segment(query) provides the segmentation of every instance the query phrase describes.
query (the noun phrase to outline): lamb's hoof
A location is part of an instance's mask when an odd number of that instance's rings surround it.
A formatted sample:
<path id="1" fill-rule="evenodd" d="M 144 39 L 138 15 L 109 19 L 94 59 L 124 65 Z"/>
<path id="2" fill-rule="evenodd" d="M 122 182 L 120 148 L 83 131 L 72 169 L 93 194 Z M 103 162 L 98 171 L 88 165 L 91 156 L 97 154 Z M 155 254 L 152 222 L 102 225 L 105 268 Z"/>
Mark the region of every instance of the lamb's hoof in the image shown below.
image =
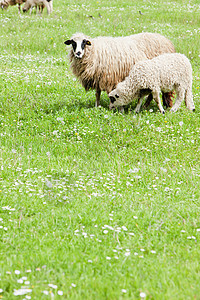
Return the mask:
<path id="1" fill-rule="evenodd" d="M 194 112 L 195 112 L 195 108 L 191 110 L 193 111 Z"/>

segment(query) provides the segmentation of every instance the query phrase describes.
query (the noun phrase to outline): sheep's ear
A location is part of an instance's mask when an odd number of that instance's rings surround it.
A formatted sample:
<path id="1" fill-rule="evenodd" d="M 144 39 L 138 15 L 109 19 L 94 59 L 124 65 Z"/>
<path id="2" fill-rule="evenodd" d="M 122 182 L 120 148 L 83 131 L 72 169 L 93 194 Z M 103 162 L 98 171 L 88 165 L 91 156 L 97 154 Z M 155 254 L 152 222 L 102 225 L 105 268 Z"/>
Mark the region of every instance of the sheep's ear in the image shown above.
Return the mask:
<path id="1" fill-rule="evenodd" d="M 114 96 L 117 98 L 119 98 L 119 95 L 117 94 Z"/>
<path id="2" fill-rule="evenodd" d="M 86 40 L 86 45 L 87 45 L 91 46 L 91 42 L 88 40 Z"/>
<path id="3" fill-rule="evenodd" d="M 68 40 L 63 43 L 67 45 L 68 45 L 72 44 L 72 40 Z"/>

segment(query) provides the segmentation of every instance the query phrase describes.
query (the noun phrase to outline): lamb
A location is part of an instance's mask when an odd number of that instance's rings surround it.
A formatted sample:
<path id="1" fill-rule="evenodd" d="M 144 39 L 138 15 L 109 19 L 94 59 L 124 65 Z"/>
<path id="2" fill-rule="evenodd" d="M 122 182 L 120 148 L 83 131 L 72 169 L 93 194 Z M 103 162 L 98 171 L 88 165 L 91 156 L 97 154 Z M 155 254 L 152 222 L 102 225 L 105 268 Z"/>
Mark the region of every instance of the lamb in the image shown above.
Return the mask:
<path id="1" fill-rule="evenodd" d="M 1 2 L 0 0 L 0 5 L 2 9 L 7 9 L 9 5 L 10 6 L 13 6 L 17 4 L 18 4 L 18 10 L 20 14 L 21 10 L 21 4 L 22 4 L 27 0 L 2 0 Z"/>
<path id="2" fill-rule="evenodd" d="M 50 14 L 53 10 L 53 0 L 26 0 L 26 2 L 23 8 L 23 12 L 27 12 L 30 8 L 30 14 L 32 11 L 33 7 L 36 7 L 36 10 L 38 5 L 39 7 L 39 13 L 40 11 L 42 12 L 44 7 L 48 8 L 47 9 L 47 13 Z"/>
<path id="3" fill-rule="evenodd" d="M 155 33 L 148 33 L 146 32 L 124 37 L 103 37 L 91 38 L 81 33 L 74 34 L 69 40 L 65 41 L 65 45 L 72 45 L 72 48 L 69 54 L 69 58 L 73 74 L 79 79 L 86 91 L 92 89 L 96 90 L 96 106 L 99 106 L 100 102 L 100 97 L 101 91 L 106 91 L 108 95 L 116 86 L 119 82 L 123 81 L 128 74 L 135 63 L 142 60 L 150 59 L 163 53 L 172 53 L 176 51 L 171 41 L 159 34 Z"/>
<path id="4" fill-rule="evenodd" d="M 185 99 L 186 107 L 190 110 L 194 110 L 195 106 L 193 101 L 192 90 L 192 68 L 188 59 L 185 55 L 178 53 L 170 53 L 161 55 L 150 60 L 141 61 L 135 64 L 128 77 L 117 85 L 116 89 L 109 93 L 110 103 L 109 107 L 112 109 L 118 106 L 125 105 L 135 99 L 139 99 L 135 112 L 139 113 L 144 96 L 151 94 L 158 105 L 160 112 L 165 113 L 160 100 L 160 92 L 168 92 L 172 90 L 176 90 L 177 97 L 175 103 L 171 109 L 171 112 L 176 112 L 180 106 L 182 101 Z"/>

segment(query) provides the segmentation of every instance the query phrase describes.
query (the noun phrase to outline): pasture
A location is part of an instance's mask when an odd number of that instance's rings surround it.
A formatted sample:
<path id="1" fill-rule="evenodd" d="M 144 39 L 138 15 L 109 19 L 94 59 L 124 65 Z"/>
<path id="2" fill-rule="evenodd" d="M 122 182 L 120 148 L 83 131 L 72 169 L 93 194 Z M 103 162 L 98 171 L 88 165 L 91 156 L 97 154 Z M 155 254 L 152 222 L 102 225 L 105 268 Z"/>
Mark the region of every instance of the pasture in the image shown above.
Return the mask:
<path id="1" fill-rule="evenodd" d="M 45 8 L 42 17 L 34 12 L 20 15 L 16 5 L 0 12 L 0 241 L 0 299 L 68 299 L 89 300 L 110 299 L 200 299 L 200 152 L 200 71 L 200 9 L 199 0 L 184 0 L 154 1 L 104 0 L 92 1 L 54 0 L 54 12 L 48 16 Z M 74 32 L 83 32 L 92 37 L 100 35 L 117 36 L 135 34 L 143 31 L 162 33 L 173 42 L 177 51 L 183 53 L 189 58 L 193 68 L 193 94 L 196 110 L 192 113 L 182 104 L 178 112 L 171 114 L 169 108 L 163 116 L 154 102 L 138 115 L 134 115 L 135 101 L 123 113 L 109 111 L 109 100 L 106 93 L 101 93 L 101 107 L 95 108 L 95 91 L 86 92 L 71 72 L 67 55 L 71 47 L 63 44 Z"/>

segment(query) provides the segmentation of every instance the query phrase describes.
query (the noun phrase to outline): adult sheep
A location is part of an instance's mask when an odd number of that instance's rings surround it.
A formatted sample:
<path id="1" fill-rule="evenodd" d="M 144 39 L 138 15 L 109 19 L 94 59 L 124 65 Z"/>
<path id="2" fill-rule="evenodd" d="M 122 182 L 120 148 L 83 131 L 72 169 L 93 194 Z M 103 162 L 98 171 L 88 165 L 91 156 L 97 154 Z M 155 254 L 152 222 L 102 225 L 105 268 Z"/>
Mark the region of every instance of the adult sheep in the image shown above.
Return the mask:
<path id="1" fill-rule="evenodd" d="M 79 79 L 85 90 L 94 89 L 96 90 L 96 106 L 99 106 L 100 102 L 100 97 L 101 91 L 106 91 L 108 95 L 116 86 L 119 82 L 123 81 L 128 74 L 135 63 L 142 60 L 151 59 L 154 57 L 164 53 L 172 53 L 176 51 L 171 41 L 159 34 L 155 33 L 141 33 L 124 37 L 103 37 L 91 38 L 81 33 L 76 33 L 69 40 L 65 41 L 65 45 L 72 45 L 72 48 L 69 54 L 69 58 L 73 74 Z M 167 106 L 169 106 L 170 97 L 167 97 L 168 101 Z"/>
<path id="2" fill-rule="evenodd" d="M 2 0 L 1 2 L 0 0 L 0 5 L 2 9 L 7 9 L 9 5 L 10 6 L 13 6 L 18 4 L 18 10 L 20 14 L 21 10 L 21 4 L 22 4 L 27 0 Z"/>
<path id="3" fill-rule="evenodd" d="M 53 0 L 26 0 L 26 2 L 23 8 L 23 12 L 27 12 L 30 8 L 30 14 L 32 11 L 33 7 L 36 7 L 36 10 L 38 5 L 39 7 L 39 14 L 41 11 L 42 13 L 45 6 L 47 9 L 47 13 L 50 14 L 53 10 Z"/>
<path id="4" fill-rule="evenodd" d="M 126 105 L 135 99 L 139 99 L 135 112 L 139 113 L 144 96 L 151 94 L 158 105 L 160 112 L 165 113 L 160 100 L 160 93 L 163 91 L 168 92 L 172 90 L 176 90 L 177 97 L 175 103 L 171 109 L 171 112 L 176 112 L 185 98 L 186 107 L 190 110 L 195 110 L 192 93 L 192 68 L 188 59 L 185 55 L 178 53 L 174 53 L 172 54 L 164 54 L 149 60 L 139 62 L 134 65 L 128 77 L 124 81 L 119 83 L 116 88 L 109 94 L 110 100 L 110 109 L 116 108 L 118 106 Z"/>

